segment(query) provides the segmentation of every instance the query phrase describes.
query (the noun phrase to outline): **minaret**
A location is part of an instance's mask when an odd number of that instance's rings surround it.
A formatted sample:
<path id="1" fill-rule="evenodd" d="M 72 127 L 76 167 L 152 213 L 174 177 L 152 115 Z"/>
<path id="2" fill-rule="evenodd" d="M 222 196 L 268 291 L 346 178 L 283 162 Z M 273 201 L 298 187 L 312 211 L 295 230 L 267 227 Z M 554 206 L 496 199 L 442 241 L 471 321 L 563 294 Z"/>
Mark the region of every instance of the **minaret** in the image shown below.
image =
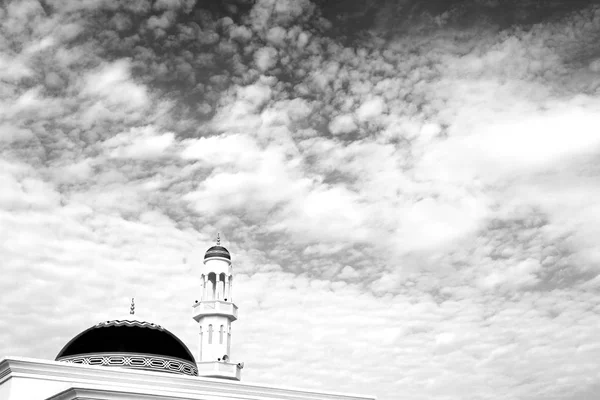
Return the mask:
<path id="1" fill-rule="evenodd" d="M 226 248 L 220 245 L 220 237 L 218 234 L 216 246 L 210 247 L 205 254 L 201 277 L 201 300 L 193 306 L 193 317 L 199 324 L 199 350 L 196 358 L 199 376 L 240 380 L 242 364 L 231 363 L 231 323 L 237 319 L 237 308 L 232 299 L 232 278 L 233 278 L 230 254 Z"/>

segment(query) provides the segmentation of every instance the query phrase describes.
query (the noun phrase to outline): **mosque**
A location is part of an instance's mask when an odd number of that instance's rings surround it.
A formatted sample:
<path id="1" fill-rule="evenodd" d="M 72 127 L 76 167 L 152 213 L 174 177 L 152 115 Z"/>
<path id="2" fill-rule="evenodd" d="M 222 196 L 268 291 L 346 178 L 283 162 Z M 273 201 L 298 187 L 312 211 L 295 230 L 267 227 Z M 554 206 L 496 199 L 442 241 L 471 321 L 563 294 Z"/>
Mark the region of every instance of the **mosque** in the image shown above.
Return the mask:
<path id="1" fill-rule="evenodd" d="M 231 325 L 237 319 L 238 309 L 232 298 L 233 269 L 230 252 L 218 242 L 206 251 L 201 273 L 200 288 L 201 300 L 193 305 L 193 318 L 199 325 L 198 349 L 195 357 L 183 342 L 165 328 L 149 322 L 134 320 L 120 320 L 102 321 L 77 335 L 60 350 L 54 361 L 19 357 L 8 357 L 0 361 L 0 400 L 188 400 L 196 399 L 213 400 L 221 399 L 252 400 L 373 400 L 373 397 L 327 393 L 241 383 L 241 374 L 244 364 L 231 361 Z M 133 298 L 130 313 L 134 315 Z"/>

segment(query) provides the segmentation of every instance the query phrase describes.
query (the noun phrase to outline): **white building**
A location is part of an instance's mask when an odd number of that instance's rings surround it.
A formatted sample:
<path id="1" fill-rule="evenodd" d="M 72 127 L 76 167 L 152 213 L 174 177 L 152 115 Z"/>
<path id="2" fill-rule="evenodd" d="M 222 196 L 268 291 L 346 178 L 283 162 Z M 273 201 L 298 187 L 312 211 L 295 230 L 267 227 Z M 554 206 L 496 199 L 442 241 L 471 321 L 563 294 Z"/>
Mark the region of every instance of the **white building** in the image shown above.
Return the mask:
<path id="1" fill-rule="evenodd" d="M 203 399 L 210 400 L 223 399 L 250 400 L 275 399 L 298 400 L 366 400 L 374 397 L 367 397 L 315 392 L 239 383 L 243 364 L 231 362 L 231 325 L 237 318 L 237 307 L 233 302 L 232 292 L 233 273 L 230 254 L 217 238 L 217 244 L 206 251 L 201 278 L 201 300 L 193 306 L 193 317 L 199 324 L 198 352 L 195 357 L 181 340 L 161 326 L 146 322 L 133 320 L 103 321 L 77 335 L 60 350 L 55 361 L 16 357 L 8 357 L 0 361 L 0 400 L 122 400 L 141 399 L 164 400 Z"/>

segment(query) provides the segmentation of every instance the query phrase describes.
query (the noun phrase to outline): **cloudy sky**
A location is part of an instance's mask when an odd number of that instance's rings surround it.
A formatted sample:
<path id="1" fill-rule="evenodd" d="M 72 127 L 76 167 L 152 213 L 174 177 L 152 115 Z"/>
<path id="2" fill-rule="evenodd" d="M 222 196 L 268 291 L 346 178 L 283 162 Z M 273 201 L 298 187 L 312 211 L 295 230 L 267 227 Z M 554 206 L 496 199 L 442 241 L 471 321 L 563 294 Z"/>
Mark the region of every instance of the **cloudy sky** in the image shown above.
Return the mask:
<path id="1" fill-rule="evenodd" d="M 71 337 L 102 320 L 128 318 L 129 298 L 136 297 L 137 318 L 164 325 L 196 351 L 196 327 L 190 307 L 200 296 L 201 259 L 219 231 L 234 260 L 234 299 L 240 308 L 240 319 L 234 324 L 232 361 L 245 361 L 244 381 L 328 391 L 372 394 L 380 399 L 443 400 L 468 399 L 579 400 L 600 398 L 600 84 L 600 8 L 590 1 L 572 0 L 377 0 L 365 1 L 255 0 L 134 0 L 20 0 L 0 5 L 0 354 L 52 359 Z"/>

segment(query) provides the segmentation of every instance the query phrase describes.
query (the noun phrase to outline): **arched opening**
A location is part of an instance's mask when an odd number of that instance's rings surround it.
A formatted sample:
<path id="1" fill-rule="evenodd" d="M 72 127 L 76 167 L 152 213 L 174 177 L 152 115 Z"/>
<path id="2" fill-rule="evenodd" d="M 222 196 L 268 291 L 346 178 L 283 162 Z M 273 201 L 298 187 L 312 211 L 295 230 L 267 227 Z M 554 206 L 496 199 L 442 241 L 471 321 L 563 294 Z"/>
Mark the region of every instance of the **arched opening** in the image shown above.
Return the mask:
<path id="1" fill-rule="evenodd" d="M 224 328 L 224 326 L 222 325 L 220 325 L 219 338 L 219 343 L 222 344 L 223 344 Z"/>
<path id="2" fill-rule="evenodd" d="M 213 328 L 212 324 L 209 324 L 208 331 L 208 343 L 211 344 L 212 344 Z"/>
<path id="3" fill-rule="evenodd" d="M 217 299 L 221 300 L 221 299 L 225 298 L 225 283 L 226 277 L 225 273 L 221 273 L 219 276 L 218 287 L 218 292 Z"/>
<path id="4" fill-rule="evenodd" d="M 208 274 L 208 283 L 207 281 L 208 287 L 208 294 L 207 299 L 210 300 L 214 300 L 216 297 L 216 273 L 212 272 Z"/>

